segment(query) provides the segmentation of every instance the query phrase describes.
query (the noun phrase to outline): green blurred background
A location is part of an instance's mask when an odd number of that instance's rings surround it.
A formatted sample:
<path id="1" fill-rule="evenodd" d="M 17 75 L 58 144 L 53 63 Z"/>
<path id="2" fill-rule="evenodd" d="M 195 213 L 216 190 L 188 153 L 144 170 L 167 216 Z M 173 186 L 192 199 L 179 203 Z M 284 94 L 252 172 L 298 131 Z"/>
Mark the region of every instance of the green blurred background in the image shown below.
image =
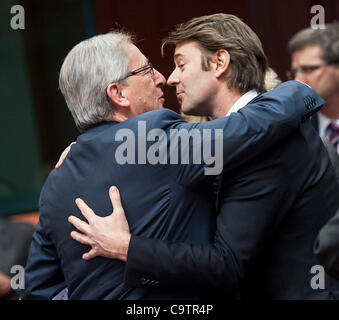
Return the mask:
<path id="1" fill-rule="evenodd" d="M 78 134 L 68 110 L 58 89 L 58 73 L 63 59 L 68 50 L 76 43 L 95 34 L 95 28 L 92 14 L 91 1 L 76 0 L 66 1 L 28 1 L 18 2 L 10 0 L 0 0 L 0 48 L 1 56 L 0 63 L 1 121 L 0 134 L 1 138 L 0 161 L 0 215 L 34 211 L 38 210 L 38 198 L 43 182 L 55 163 L 57 156 Z M 10 14 L 11 7 L 16 4 L 22 5 L 25 11 L 25 30 L 12 30 L 10 23 L 15 14 Z"/>

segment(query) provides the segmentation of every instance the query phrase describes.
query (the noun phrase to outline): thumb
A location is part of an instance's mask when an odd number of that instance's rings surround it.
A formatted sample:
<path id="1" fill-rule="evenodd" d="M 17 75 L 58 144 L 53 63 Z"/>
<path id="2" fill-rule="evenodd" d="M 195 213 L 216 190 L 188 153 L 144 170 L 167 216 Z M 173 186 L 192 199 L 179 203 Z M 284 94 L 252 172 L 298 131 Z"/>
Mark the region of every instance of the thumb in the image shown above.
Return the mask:
<path id="1" fill-rule="evenodd" d="M 119 190 L 114 186 L 112 186 L 109 190 L 109 194 L 111 202 L 113 207 L 113 211 L 115 214 L 119 214 L 124 213 L 124 210 L 122 206 L 121 201 Z"/>

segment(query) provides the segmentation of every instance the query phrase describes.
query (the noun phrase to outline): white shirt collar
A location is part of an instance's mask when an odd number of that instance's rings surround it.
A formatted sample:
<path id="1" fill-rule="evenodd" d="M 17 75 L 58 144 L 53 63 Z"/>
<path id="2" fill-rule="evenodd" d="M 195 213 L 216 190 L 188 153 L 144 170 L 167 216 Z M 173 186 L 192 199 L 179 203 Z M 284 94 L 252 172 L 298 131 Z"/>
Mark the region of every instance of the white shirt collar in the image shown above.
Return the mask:
<path id="1" fill-rule="evenodd" d="M 256 90 L 252 89 L 240 97 L 233 105 L 228 112 L 226 116 L 230 115 L 230 113 L 235 112 L 236 112 L 245 106 L 259 94 Z"/>

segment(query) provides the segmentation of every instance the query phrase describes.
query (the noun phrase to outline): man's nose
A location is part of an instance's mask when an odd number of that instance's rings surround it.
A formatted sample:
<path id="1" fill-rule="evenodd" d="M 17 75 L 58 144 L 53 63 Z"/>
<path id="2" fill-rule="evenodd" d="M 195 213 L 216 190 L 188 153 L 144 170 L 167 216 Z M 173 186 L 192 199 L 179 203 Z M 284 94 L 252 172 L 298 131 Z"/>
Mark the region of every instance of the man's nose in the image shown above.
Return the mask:
<path id="1" fill-rule="evenodd" d="M 154 69 L 154 81 L 157 87 L 161 87 L 165 85 L 166 81 L 165 77 L 161 74 L 158 70 Z"/>
<path id="2" fill-rule="evenodd" d="M 171 74 L 168 79 L 167 82 L 167 83 L 169 86 L 173 86 L 177 85 L 179 81 L 178 82 L 178 78 L 176 72 L 176 68 Z"/>

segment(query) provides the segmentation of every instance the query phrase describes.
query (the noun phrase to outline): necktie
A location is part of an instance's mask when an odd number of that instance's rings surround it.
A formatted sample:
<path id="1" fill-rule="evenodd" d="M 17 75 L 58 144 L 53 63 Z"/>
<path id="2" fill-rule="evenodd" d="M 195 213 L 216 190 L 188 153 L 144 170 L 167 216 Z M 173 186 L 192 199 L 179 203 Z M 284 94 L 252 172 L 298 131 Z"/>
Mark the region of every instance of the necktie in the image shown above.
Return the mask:
<path id="1" fill-rule="evenodd" d="M 336 150 L 338 149 L 339 137 L 339 125 L 333 122 L 331 122 L 328 126 L 327 130 L 327 134 L 330 141 L 332 143 Z"/>

